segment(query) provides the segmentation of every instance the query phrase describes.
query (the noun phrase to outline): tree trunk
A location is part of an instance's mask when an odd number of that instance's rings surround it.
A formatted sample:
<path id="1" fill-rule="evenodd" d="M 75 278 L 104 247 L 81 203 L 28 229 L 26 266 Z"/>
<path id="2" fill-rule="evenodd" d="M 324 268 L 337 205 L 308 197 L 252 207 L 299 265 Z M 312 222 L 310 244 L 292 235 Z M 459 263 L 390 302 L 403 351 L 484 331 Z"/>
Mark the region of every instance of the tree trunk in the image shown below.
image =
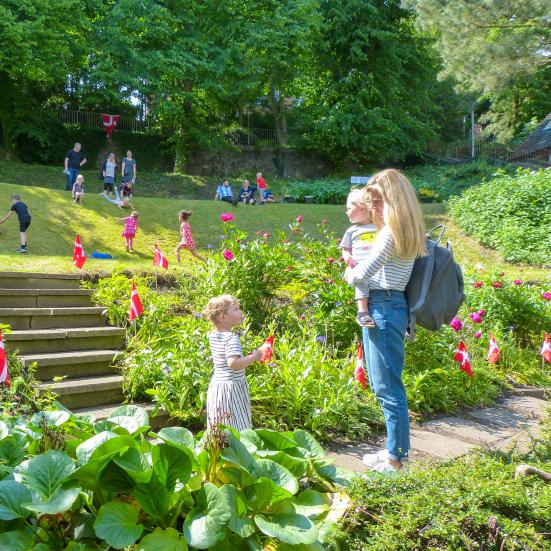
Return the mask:
<path id="1" fill-rule="evenodd" d="M 270 84 L 270 101 L 272 113 L 273 114 L 278 144 L 284 147 L 287 143 L 287 128 L 283 100 L 281 94 L 277 98 L 277 92 L 272 81 Z"/>

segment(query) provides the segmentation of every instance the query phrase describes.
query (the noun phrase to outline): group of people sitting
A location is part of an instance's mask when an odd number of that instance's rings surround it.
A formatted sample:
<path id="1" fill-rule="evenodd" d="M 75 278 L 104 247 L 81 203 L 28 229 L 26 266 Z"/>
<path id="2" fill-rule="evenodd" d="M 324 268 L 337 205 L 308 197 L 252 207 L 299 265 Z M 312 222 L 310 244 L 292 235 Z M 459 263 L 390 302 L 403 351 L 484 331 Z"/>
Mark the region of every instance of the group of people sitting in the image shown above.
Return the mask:
<path id="1" fill-rule="evenodd" d="M 268 203 L 273 203 L 277 201 L 272 192 L 268 187 L 266 180 L 259 171 L 256 176 L 256 180 L 255 185 L 251 185 L 248 179 L 244 180 L 238 194 L 234 195 L 233 191 L 226 178 L 216 189 L 215 200 L 225 201 L 231 203 L 235 206 L 240 202 L 252 205 Z"/>

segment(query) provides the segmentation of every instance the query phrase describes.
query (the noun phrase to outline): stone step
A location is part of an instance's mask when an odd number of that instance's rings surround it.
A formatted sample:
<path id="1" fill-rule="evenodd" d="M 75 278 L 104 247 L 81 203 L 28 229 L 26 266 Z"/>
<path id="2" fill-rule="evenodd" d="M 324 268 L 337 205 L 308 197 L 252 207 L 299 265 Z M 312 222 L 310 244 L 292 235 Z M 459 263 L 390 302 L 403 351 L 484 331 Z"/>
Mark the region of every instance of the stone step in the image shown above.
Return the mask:
<path id="1" fill-rule="evenodd" d="M 79 274 L 49 274 L 30 272 L 0 272 L 0 289 L 79 289 L 81 277 Z"/>
<path id="2" fill-rule="evenodd" d="M 106 324 L 105 312 L 105 308 L 101 307 L 69 307 L 67 308 L 0 308 L 0 323 L 9 324 L 11 329 L 16 330 L 41 329 L 87 327 L 96 327 Z"/>
<path id="3" fill-rule="evenodd" d="M 50 382 L 43 382 L 40 386 L 41 391 L 49 390 L 58 396 L 58 401 L 69 409 L 78 407 L 82 408 L 91 406 L 98 407 L 105 404 L 122 403 L 123 399 L 122 387 L 123 377 L 119 375 L 106 375 L 98 377 L 89 377 L 70 379 L 64 380 L 58 383 Z"/>
<path id="4" fill-rule="evenodd" d="M 123 328 L 105 326 L 101 327 L 74 328 L 64 329 L 51 329 L 16 331 L 4 335 L 7 350 L 11 352 L 19 351 L 20 354 L 26 355 L 53 352 L 63 352 L 83 350 L 103 350 L 108 349 L 112 350 L 122 348 L 126 331 Z"/>
<path id="5" fill-rule="evenodd" d="M 90 298 L 93 293 L 93 289 L 13 289 L 0 289 L 0 308 L 33 308 L 56 307 L 82 307 L 91 306 Z"/>
<path id="6" fill-rule="evenodd" d="M 151 403 L 138 403 L 134 404 L 145 408 L 149 416 L 149 420 L 152 430 L 156 431 L 167 426 L 178 426 L 178 421 L 170 422 L 170 415 L 164 410 L 159 410 L 156 416 L 152 416 L 152 412 L 154 411 L 154 405 Z M 76 415 L 91 415 L 97 421 L 101 421 L 108 418 L 111 413 L 117 408 L 121 406 L 121 403 L 115 403 L 98 406 L 93 406 L 74 409 L 71 411 Z"/>
<path id="7" fill-rule="evenodd" d="M 26 368 L 36 362 L 37 366 L 36 378 L 40 380 L 51 380 L 55 377 L 81 377 L 111 374 L 117 372 L 116 367 L 111 364 L 124 356 L 123 352 L 115 350 L 89 350 L 85 351 L 63 352 L 23 355 L 18 358 Z"/>

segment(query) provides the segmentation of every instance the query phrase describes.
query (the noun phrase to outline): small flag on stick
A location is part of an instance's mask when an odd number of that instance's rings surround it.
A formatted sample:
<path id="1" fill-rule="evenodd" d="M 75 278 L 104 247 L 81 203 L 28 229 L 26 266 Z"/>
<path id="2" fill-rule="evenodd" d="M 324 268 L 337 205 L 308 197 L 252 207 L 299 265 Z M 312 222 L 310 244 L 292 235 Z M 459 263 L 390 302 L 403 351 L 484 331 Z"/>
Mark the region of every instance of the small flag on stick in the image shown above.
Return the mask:
<path id="1" fill-rule="evenodd" d="M 273 353 L 274 337 L 273 335 L 270 335 L 265 342 L 261 347 L 261 362 L 268 363 L 272 358 Z"/>
<path id="2" fill-rule="evenodd" d="M 454 360 L 460 362 L 460 369 L 466 373 L 471 377 L 475 377 L 472 371 L 471 366 L 470 356 L 466 347 L 462 340 L 460 341 L 457 349 L 454 356 Z"/>
<path id="3" fill-rule="evenodd" d="M 168 270 L 169 264 L 167 259 L 163 254 L 157 244 L 155 242 L 154 248 L 154 252 L 153 265 L 155 266 L 159 266 L 167 270 Z"/>
<path id="4" fill-rule="evenodd" d="M 544 361 L 548 363 L 551 363 L 551 341 L 547 333 L 545 333 L 545 335 L 542 347 L 540 353 Z"/>
<path id="5" fill-rule="evenodd" d="M 79 235 L 76 235 L 75 239 L 73 257 L 73 263 L 77 269 L 81 269 L 85 263 L 87 259 L 84 252 Z"/>
<path id="6" fill-rule="evenodd" d="M 10 385 L 10 381 L 7 363 L 6 355 L 3 342 L 1 330 L 0 331 L 0 383 L 4 383 L 8 388 Z"/>
<path id="7" fill-rule="evenodd" d="M 367 382 L 364 367 L 363 351 L 363 347 L 361 343 L 358 343 L 356 354 L 356 358 L 354 374 L 355 379 L 361 384 L 364 389 L 367 387 Z"/>
<path id="8" fill-rule="evenodd" d="M 132 282 L 132 287 L 130 303 L 130 309 L 129 320 L 131 321 L 137 318 L 143 314 L 144 310 L 143 306 L 139 297 L 135 284 L 134 279 Z"/>
<path id="9" fill-rule="evenodd" d="M 490 340 L 488 352 L 487 361 L 490 363 L 495 364 L 498 362 L 500 354 L 500 350 L 493 335 L 491 335 Z"/>

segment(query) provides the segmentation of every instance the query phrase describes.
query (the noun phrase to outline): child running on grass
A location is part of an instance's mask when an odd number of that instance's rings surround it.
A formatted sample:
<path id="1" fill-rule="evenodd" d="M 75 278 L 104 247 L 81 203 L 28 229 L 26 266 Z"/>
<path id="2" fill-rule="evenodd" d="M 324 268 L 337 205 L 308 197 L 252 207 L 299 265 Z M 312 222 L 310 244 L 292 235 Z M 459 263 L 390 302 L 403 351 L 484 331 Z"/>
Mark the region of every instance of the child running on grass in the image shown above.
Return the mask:
<path id="1" fill-rule="evenodd" d="M 175 251 L 178 263 L 181 263 L 180 251 L 185 248 L 196 258 L 204 262 L 207 260 L 196 252 L 196 246 L 191 231 L 190 225 L 188 221 L 192 214 L 192 210 L 183 210 L 179 212 L 180 230 L 180 242 Z"/>
<path id="2" fill-rule="evenodd" d="M 136 211 L 132 211 L 131 216 L 124 218 L 120 218 L 118 219 L 124 221 L 125 225 L 122 234 L 126 241 L 126 251 L 128 252 L 133 251 L 133 241 L 137 232 L 138 224 L 139 213 Z"/>
<path id="3" fill-rule="evenodd" d="M 370 253 L 376 236 L 377 228 L 373 223 L 371 212 L 371 201 L 367 191 L 362 189 L 354 189 L 348 195 L 346 208 L 348 218 L 353 225 L 347 229 L 340 243 L 343 259 L 349 267 L 353 267 L 364 260 Z M 357 321 L 360 326 L 371 328 L 375 327 L 375 323 L 368 311 L 369 282 L 357 282 L 355 286 L 355 297 L 358 306 Z"/>
<path id="4" fill-rule="evenodd" d="M 244 316 L 240 309 L 239 301 L 233 296 L 226 294 L 210 299 L 203 311 L 203 316 L 213 324 L 214 329 L 209 335 L 209 340 L 214 367 L 212 376 L 207 393 L 207 428 L 220 423 L 234 428 L 239 431 L 252 427 L 249 389 L 244 370 L 255 361 L 261 361 L 262 351 L 266 344 L 244 357 L 239 335 L 230 331 L 243 322 Z"/>
<path id="5" fill-rule="evenodd" d="M 19 194 L 12 194 L 11 199 L 12 205 L 9 212 L 0 220 L 0 225 L 6 222 L 11 216 L 13 212 L 16 212 L 18 218 L 20 233 L 20 237 L 21 247 L 15 251 L 18 253 L 27 253 L 27 234 L 26 234 L 31 222 L 31 217 L 30 212 L 26 204 L 22 202 Z"/>

